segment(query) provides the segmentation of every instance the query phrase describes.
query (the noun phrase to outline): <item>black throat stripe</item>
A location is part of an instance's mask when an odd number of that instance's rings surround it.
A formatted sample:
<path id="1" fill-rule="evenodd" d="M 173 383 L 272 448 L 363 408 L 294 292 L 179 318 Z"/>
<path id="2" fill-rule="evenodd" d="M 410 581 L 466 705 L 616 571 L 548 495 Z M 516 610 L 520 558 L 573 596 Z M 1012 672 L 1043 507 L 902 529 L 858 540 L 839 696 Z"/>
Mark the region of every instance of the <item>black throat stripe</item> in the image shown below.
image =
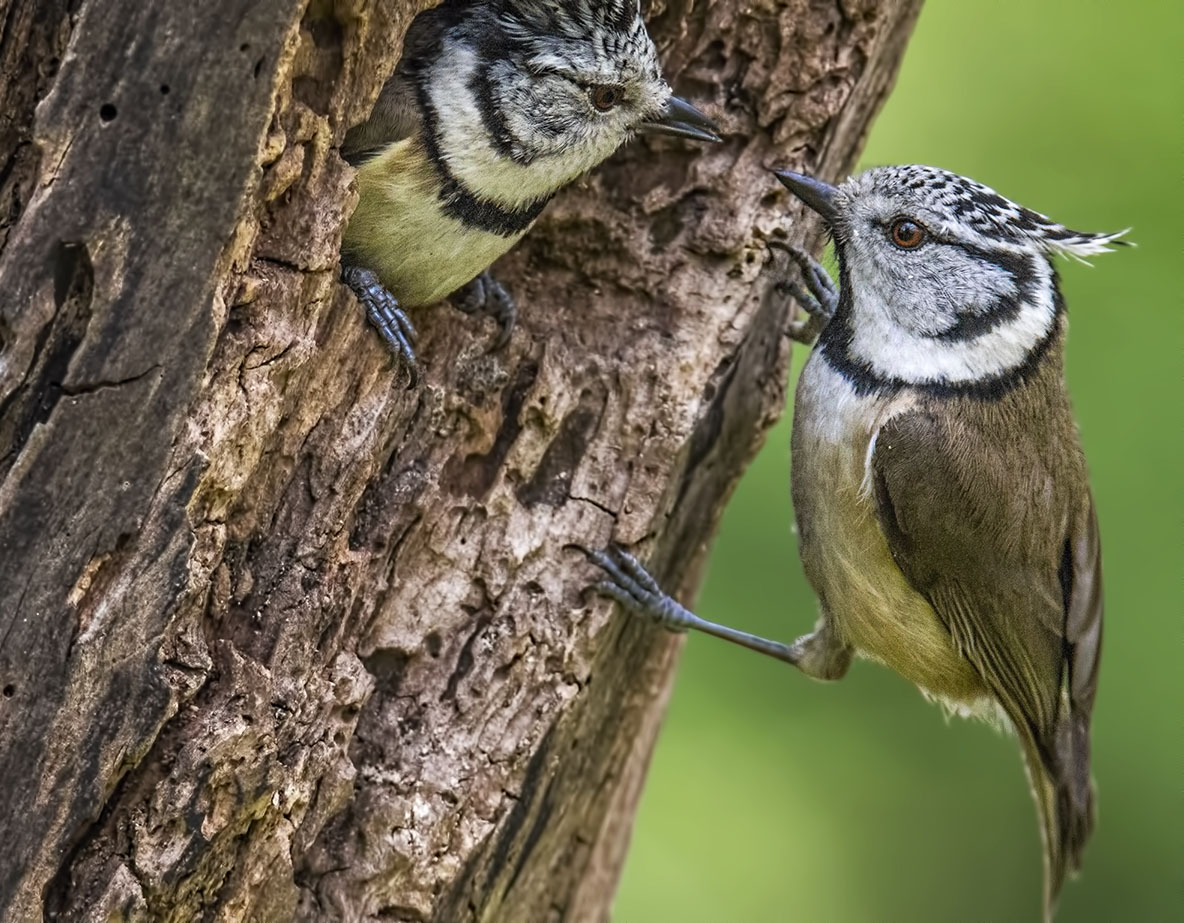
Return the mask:
<path id="1" fill-rule="evenodd" d="M 444 213 L 470 228 L 510 238 L 525 232 L 541 213 L 554 194 L 535 199 L 520 207 L 506 207 L 489 198 L 480 196 L 470 190 L 451 171 L 441 152 L 439 136 L 439 117 L 422 80 L 417 85 L 417 93 L 424 116 L 423 142 L 427 156 L 434 166 L 440 179 L 439 197 Z"/>
<path id="2" fill-rule="evenodd" d="M 487 134 L 494 149 L 504 157 L 520 162 L 509 125 L 501 109 L 494 97 L 494 86 L 491 77 L 494 59 L 505 52 L 491 36 L 477 43 L 477 64 L 467 86 L 473 94 Z"/>

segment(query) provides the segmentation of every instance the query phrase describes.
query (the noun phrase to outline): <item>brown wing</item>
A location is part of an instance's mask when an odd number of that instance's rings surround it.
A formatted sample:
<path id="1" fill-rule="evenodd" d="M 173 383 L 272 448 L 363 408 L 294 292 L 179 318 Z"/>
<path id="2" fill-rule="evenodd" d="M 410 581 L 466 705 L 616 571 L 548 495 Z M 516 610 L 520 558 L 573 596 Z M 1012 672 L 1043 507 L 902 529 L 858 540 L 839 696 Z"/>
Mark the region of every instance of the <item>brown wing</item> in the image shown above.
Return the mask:
<path id="1" fill-rule="evenodd" d="M 468 2 L 449 1 L 419 13 L 412 22 L 404 38 L 402 53 L 395 72 L 384 85 L 368 119 L 348 131 L 342 146 L 342 156 L 355 167 L 388 146 L 413 135 L 423 121 L 416 95 L 416 77 L 439 53 L 444 32 L 455 23 Z"/>
<path id="2" fill-rule="evenodd" d="M 417 107 L 415 103 L 413 86 L 397 72 L 385 84 L 370 116 L 366 121 L 350 129 L 343 142 L 341 152 L 346 161 L 356 167 L 380 152 L 390 145 L 404 139 L 414 133 L 420 121 Z"/>
<path id="3" fill-rule="evenodd" d="M 977 670 L 1009 716 L 1023 745 L 1038 803 L 1046 845 L 1046 899 L 1050 907 L 1068 868 L 1075 868 L 1092 825 L 1088 730 L 1096 686 L 1102 622 L 1100 551 L 1096 521 L 1081 455 L 1068 411 L 1034 420 L 1042 430 L 1029 442 L 1009 435 L 1030 421 L 1010 412 L 975 412 L 969 404 L 957 415 L 911 412 L 891 420 L 878 434 L 872 463 L 879 519 L 894 557 L 907 579 L 930 603 L 963 654 Z"/>

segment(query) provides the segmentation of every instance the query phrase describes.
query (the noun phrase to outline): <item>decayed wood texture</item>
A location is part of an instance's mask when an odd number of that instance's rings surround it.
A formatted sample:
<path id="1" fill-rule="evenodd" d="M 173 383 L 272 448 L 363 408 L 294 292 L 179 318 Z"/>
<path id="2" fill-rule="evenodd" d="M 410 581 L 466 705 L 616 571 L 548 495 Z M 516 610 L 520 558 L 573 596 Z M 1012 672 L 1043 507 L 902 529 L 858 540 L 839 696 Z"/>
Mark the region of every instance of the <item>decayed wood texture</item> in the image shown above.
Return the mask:
<path id="1" fill-rule="evenodd" d="M 893 74 L 920 2 L 654 2 L 651 23 L 677 88 L 721 119 L 728 143 L 712 149 L 639 141 L 560 198 L 499 272 L 521 299 L 521 321 L 506 351 L 486 353 L 491 329 L 443 307 L 418 312 L 426 380 L 412 392 L 338 280 L 337 243 L 355 193 L 335 149 L 395 64 L 401 33 L 423 2 L 376 0 L 144 3 L 138 0 L 0 0 L 0 779 L 0 917 L 6 920 L 587 920 L 606 916 L 668 688 L 678 643 L 582 592 L 592 573 L 567 543 L 630 543 L 688 595 L 726 498 L 785 401 L 787 303 L 773 291 L 765 238 L 818 235 L 764 171 L 775 163 L 837 176 L 849 167 Z"/>

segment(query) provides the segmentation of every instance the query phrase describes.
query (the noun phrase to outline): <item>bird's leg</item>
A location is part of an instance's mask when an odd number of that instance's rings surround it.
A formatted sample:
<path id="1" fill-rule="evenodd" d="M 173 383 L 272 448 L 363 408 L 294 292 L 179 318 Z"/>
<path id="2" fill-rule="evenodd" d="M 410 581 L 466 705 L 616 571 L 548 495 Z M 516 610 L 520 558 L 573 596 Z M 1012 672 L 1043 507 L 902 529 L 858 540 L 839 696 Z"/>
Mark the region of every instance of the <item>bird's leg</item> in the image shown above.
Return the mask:
<path id="1" fill-rule="evenodd" d="M 492 276 L 490 271 L 486 270 L 456 292 L 449 299 L 453 306 L 467 314 L 479 314 L 491 317 L 499 324 L 499 333 L 490 349 L 495 350 L 504 347 L 509 340 L 515 323 L 517 311 L 515 300 L 506 288 Z"/>
<path id="2" fill-rule="evenodd" d="M 820 263 L 803 250 L 794 245 L 778 239 L 768 241 L 769 247 L 784 251 L 799 268 L 805 288 L 788 279 L 777 282 L 777 289 L 791 296 L 805 311 L 808 317 L 792 321 L 790 327 L 790 338 L 808 345 L 813 343 L 837 309 L 839 298 L 839 291 L 830 276 Z"/>
<path id="3" fill-rule="evenodd" d="M 391 348 L 403 360 L 409 371 L 411 388 L 418 382 L 419 366 L 414 350 L 414 344 L 417 334 L 410 320 L 391 293 L 384 287 L 373 270 L 347 265 L 342 268 L 342 280 L 354 293 L 360 303 L 365 309 L 370 322 L 375 326 Z"/>
<path id="4" fill-rule="evenodd" d="M 824 681 L 840 680 L 846 673 L 854 656 L 854 649 L 835 634 L 833 623 L 829 617 L 824 613 L 814 631 L 797 639 L 791 646 L 796 658 L 793 662 L 801 671 L 812 678 Z"/>
<path id="5" fill-rule="evenodd" d="M 672 632 L 700 631 L 797 666 L 809 675 L 821 679 L 838 679 L 845 673 L 851 659 L 851 649 L 833 636 L 827 620 L 812 634 L 801 638 L 792 645 L 776 642 L 703 619 L 683 607 L 661 589 L 657 582 L 637 559 L 620 548 L 611 547 L 605 552 L 585 551 L 590 560 L 604 571 L 606 577 L 595 585 L 597 591 L 615 600 L 635 615 L 639 615 Z"/>

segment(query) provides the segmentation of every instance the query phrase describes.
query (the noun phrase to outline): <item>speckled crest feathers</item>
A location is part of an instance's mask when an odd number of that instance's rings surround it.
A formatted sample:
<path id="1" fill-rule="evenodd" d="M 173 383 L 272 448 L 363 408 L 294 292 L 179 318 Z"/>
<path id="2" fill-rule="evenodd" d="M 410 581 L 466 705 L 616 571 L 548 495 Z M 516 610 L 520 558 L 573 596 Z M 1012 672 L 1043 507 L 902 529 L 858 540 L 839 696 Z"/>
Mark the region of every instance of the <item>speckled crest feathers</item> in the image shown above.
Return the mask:
<path id="1" fill-rule="evenodd" d="M 560 53 L 564 57 L 586 58 L 589 52 L 606 65 L 610 62 L 618 68 L 625 64 L 637 73 L 646 73 L 656 80 L 660 78 L 660 67 L 656 51 L 646 29 L 637 0 L 610 0 L 606 2 L 591 0 L 560 0 L 554 3 L 543 0 L 505 0 L 498 14 L 507 35 L 530 46 L 542 57 Z"/>
<path id="2" fill-rule="evenodd" d="M 974 232 L 986 240 L 1022 245 L 1029 242 L 1038 242 L 1047 249 L 1080 258 L 1108 252 L 1113 244 L 1126 245 L 1126 241 L 1119 240 L 1129 229 L 1112 233 L 1091 233 L 1072 230 L 1006 198 L 987 186 L 965 177 L 938 168 L 921 165 L 903 165 L 873 168 L 843 184 L 858 190 L 859 195 L 876 194 L 899 195 L 902 190 L 909 190 L 913 199 L 936 215 L 947 216 L 951 223 Z"/>
<path id="3" fill-rule="evenodd" d="M 638 3 L 634 0 L 609 0 L 603 3 L 592 0 L 503 0 L 499 14 L 510 28 L 519 23 L 528 33 L 581 38 L 592 32 L 630 33 L 644 30 Z"/>

